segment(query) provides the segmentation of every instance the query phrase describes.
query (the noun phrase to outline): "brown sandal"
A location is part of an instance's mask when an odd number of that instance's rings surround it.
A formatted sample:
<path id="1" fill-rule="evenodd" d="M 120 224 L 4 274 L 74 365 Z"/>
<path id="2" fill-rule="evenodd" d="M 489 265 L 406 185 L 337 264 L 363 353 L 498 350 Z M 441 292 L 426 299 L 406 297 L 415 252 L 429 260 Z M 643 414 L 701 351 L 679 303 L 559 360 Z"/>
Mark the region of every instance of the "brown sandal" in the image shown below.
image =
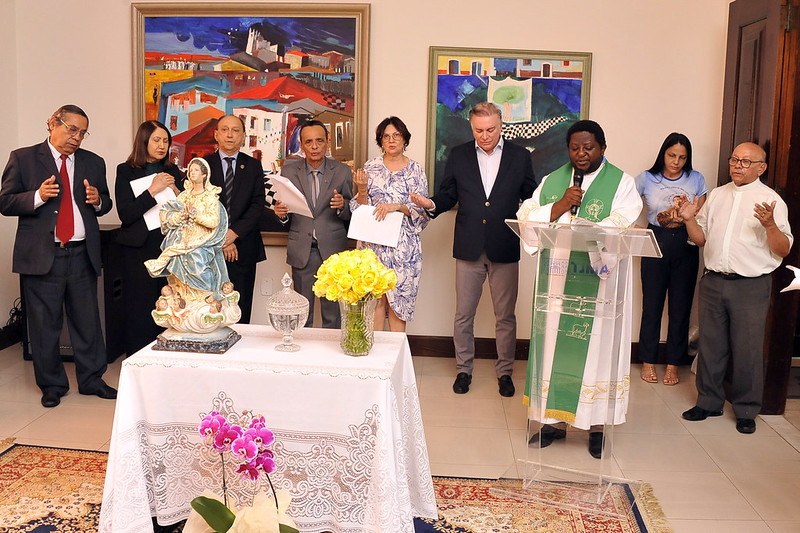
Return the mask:
<path id="1" fill-rule="evenodd" d="M 678 370 L 677 366 L 673 365 L 667 365 L 665 375 L 663 380 L 663 384 L 671 386 L 675 385 L 679 383 Z"/>
<path id="2" fill-rule="evenodd" d="M 642 363 L 641 378 L 644 381 L 648 383 L 657 383 L 658 379 L 656 371 L 654 364 L 650 363 Z"/>

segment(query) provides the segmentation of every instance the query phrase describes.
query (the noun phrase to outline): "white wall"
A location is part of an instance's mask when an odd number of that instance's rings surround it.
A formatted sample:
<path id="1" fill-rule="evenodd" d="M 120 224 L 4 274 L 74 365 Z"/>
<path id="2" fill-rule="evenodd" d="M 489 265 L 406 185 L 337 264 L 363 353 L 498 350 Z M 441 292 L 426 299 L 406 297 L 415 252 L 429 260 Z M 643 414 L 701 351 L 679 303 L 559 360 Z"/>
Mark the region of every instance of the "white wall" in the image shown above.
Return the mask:
<path id="1" fill-rule="evenodd" d="M 674 0 L 670 2 L 644 2 L 640 0 L 501 0 L 489 6 L 482 2 L 468 1 L 457 4 L 424 0 L 388 1 L 372 2 L 369 90 L 369 130 L 386 115 L 400 115 L 414 135 L 407 155 L 424 163 L 427 112 L 428 50 L 430 45 L 540 50 L 587 51 L 594 53 L 589 116 L 605 128 L 608 145 L 606 156 L 633 176 L 650 166 L 663 138 L 673 130 L 687 134 L 694 145 L 694 165 L 714 184 L 719 137 L 728 0 Z M 13 126 L 0 133 L 0 159 L 4 165 L 10 149 L 43 141 L 45 119 L 62 103 L 77 103 L 89 113 L 91 135 L 82 146 L 103 156 L 109 167 L 109 185 L 113 187 L 113 168 L 128 155 L 133 136 L 130 2 L 121 0 L 0 0 L 3 15 L 0 27 L 0 47 L 5 81 L 0 87 L 6 117 Z M 454 308 L 452 242 L 453 212 L 433 220 L 423 234 L 424 268 L 414 323 L 409 324 L 409 334 L 451 335 Z M 526 337 L 530 322 L 531 260 L 523 260 L 518 309 L 519 338 Z M 264 281 L 276 289 L 285 266 L 285 250 L 270 246 L 268 263 L 260 265 L 257 292 Z M 492 307 L 486 296 L 478 312 L 476 336 L 493 337 Z M 0 245 L 9 252 L 2 260 L 0 271 L 10 272 L 10 253 L 13 242 L 13 223 L 0 218 Z M 16 275 L 0 277 L 0 317 L 18 291 Z M 253 321 L 264 323 L 263 299 L 256 297 Z M 100 222 L 117 222 L 116 211 Z M 638 316 L 634 316 L 634 339 L 638 338 Z M 378 148 L 372 143 L 368 156 L 377 156 Z M 633 309 L 640 309 L 638 289 Z"/>
<path id="2" fill-rule="evenodd" d="M 17 79 L 18 67 L 16 59 L 17 49 L 15 24 L 16 8 L 15 3 L 8 0 L 0 0 L 0 54 L 3 73 L 3 81 L 0 85 L 0 99 L 4 121 L 3 127 L 0 127 L 0 165 L 5 166 L 8 154 L 18 140 L 18 86 Z M 0 255 L 0 327 L 4 326 L 14 301 L 19 295 L 18 275 L 11 274 L 13 238 L 17 220 L 0 216 L 0 250 L 5 250 Z"/>

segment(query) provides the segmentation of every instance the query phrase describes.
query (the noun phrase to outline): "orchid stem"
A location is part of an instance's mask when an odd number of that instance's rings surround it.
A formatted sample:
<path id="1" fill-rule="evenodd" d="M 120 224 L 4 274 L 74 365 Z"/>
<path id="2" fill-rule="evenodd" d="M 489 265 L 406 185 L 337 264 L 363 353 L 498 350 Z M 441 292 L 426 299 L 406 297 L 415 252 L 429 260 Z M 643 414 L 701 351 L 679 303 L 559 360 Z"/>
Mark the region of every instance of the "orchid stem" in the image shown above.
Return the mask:
<path id="1" fill-rule="evenodd" d="M 272 483 L 271 479 L 268 474 L 267 475 L 265 471 L 265 476 L 266 476 L 273 494 L 274 499 L 276 507 L 276 511 L 277 509 L 279 512 L 278 502 L 276 492 Z"/>
<path id="2" fill-rule="evenodd" d="M 220 453 L 222 464 L 222 480 L 223 496 L 224 504 L 226 508 L 228 507 L 227 494 L 227 487 L 225 473 L 225 467 L 224 454 Z"/>

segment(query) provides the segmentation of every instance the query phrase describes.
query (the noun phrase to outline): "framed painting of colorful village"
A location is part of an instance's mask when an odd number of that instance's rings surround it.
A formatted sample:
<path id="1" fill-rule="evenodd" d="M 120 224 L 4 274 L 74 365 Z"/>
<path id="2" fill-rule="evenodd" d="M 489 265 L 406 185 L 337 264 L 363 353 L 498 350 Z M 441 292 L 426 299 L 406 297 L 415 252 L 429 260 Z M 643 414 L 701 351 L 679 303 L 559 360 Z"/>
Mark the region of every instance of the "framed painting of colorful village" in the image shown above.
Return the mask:
<path id="1" fill-rule="evenodd" d="M 471 106 L 483 101 L 492 101 L 501 108 L 504 140 L 522 145 L 530 151 L 537 181 L 569 160 L 565 140 L 566 131 L 575 121 L 588 117 L 591 68 L 591 52 L 562 52 L 436 47 L 431 47 L 429 58 L 429 81 L 426 167 L 432 192 L 437 191 L 444 175 L 446 161 L 452 147 L 473 140 L 468 115 Z"/>
<path id="2" fill-rule="evenodd" d="M 226 114 L 235 114 L 243 119 L 246 130 L 243 151 L 260 160 L 266 174 L 279 173 L 284 160 L 300 157 L 298 125 L 309 119 L 319 119 L 329 127 L 331 157 L 351 165 L 364 163 L 367 147 L 366 132 L 369 24 L 369 4 L 212 3 L 140 3 L 132 5 L 134 53 L 134 124 L 155 118 L 167 126 L 173 138 L 170 158 L 184 168 L 192 157 L 209 153 L 215 149 L 213 132 L 218 119 Z"/>

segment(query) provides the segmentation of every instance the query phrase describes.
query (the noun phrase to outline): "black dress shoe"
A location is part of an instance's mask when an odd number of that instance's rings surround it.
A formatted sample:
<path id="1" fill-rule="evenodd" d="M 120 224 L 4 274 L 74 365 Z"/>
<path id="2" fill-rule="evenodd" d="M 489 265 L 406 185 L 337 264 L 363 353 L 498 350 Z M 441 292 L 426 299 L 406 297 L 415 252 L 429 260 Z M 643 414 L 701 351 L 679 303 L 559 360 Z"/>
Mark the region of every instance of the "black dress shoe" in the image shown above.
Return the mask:
<path id="1" fill-rule="evenodd" d="M 457 394 L 464 394 L 469 391 L 469 387 L 471 383 L 471 375 L 464 372 L 460 372 L 457 376 L 455 381 L 453 385 L 453 391 Z"/>
<path id="2" fill-rule="evenodd" d="M 682 413 L 683 418 L 690 421 L 700 421 L 704 420 L 708 417 L 722 416 L 723 412 L 722 410 L 716 411 L 709 411 L 699 407 L 700 406 L 695 406 L 690 409 Z"/>
<path id="3" fill-rule="evenodd" d="M 41 403 L 45 408 L 51 408 L 60 405 L 60 393 L 53 391 L 45 391 L 41 399 Z"/>
<path id="4" fill-rule="evenodd" d="M 100 387 L 94 392 L 88 394 L 97 396 L 103 399 L 117 399 L 117 390 L 103 382 Z"/>
<path id="5" fill-rule="evenodd" d="M 510 375 L 503 375 L 498 378 L 499 390 L 500 395 L 504 397 L 513 397 L 515 394 L 515 387 L 513 383 L 512 379 Z"/>
<path id="6" fill-rule="evenodd" d="M 565 439 L 566 435 L 566 430 L 549 425 L 542 425 L 540 431 L 532 436 L 529 441 L 529 444 L 533 444 L 539 441 L 540 443 L 540 448 L 544 448 L 550 445 L 555 440 Z"/>
<path id="7" fill-rule="evenodd" d="M 738 432 L 745 434 L 753 434 L 756 430 L 756 425 L 754 419 L 742 418 L 737 418 L 736 428 Z"/>
<path id="8" fill-rule="evenodd" d="M 603 445 L 603 432 L 591 432 L 589 435 L 589 452 L 592 457 L 599 459 L 602 457 Z"/>

